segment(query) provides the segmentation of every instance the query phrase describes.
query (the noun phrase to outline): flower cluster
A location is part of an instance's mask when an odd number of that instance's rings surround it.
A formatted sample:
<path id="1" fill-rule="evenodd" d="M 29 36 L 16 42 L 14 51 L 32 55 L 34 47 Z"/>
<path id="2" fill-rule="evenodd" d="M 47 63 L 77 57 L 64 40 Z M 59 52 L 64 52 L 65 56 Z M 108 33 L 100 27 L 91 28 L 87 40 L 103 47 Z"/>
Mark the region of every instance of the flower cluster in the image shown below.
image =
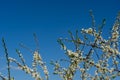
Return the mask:
<path id="1" fill-rule="evenodd" d="M 112 32 L 111 38 L 105 39 L 101 36 L 102 32 L 102 30 L 95 30 L 95 28 L 82 29 L 81 32 L 85 37 L 84 38 L 82 42 L 82 39 L 78 36 L 77 31 L 76 33 L 77 35 L 75 36 L 70 33 L 71 39 L 66 41 L 72 41 L 75 46 L 75 51 L 68 49 L 64 43 L 65 40 L 63 39 L 59 39 L 59 42 L 65 52 L 69 58 L 69 64 L 70 64 L 67 68 L 61 67 L 59 63 L 56 63 L 55 68 L 54 70 L 56 74 L 60 75 L 60 77 L 64 80 L 73 80 L 75 75 L 76 71 L 79 70 L 81 74 L 80 75 L 81 79 L 84 80 L 110 80 L 114 79 L 118 76 L 120 76 L 120 70 L 119 66 L 120 66 L 119 62 L 120 58 L 120 52 L 118 48 L 119 48 L 118 39 L 119 41 L 119 32 L 120 26 L 119 22 L 116 22 L 119 20 L 117 20 L 114 25 L 111 32 Z M 90 35 L 95 40 L 91 39 L 93 40 L 87 38 L 86 35 Z M 93 66 L 94 68 L 94 74 L 90 72 L 89 72 Z M 80 40 L 81 42 L 77 41 Z M 97 56 L 96 57 L 96 58 L 93 57 Z M 96 59 L 97 57 L 97 61 Z M 100 53 L 97 53 L 98 52 Z"/>
<path id="2" fill-rule="evenodd" d="M 114 25 L 112 29 L 112 35 L 111 40 L 115 42 L 116 41 L 118 40 L 119 36 L 119 28 L 120 24 L 118 23 L 114 24 Z"/>
<path id="3" fill-rule="evenodd" d="M 20 69 L 26 72 L 26 73 L 31 75 L 31 76 L 37 80 L 42 80 L 42 79 L 39 74 L 40 73 L 34 72 L 34 70 L 30 68 L 26 65 L 23 65 L 16 60 L 12 58 L 10 58 L 8 59 L 12 62 L 14 62 L 18 65 L 19 69 Z"/>
<path id="4" fill-rule="evenodd" d="M 34 80 L 43 80 L 43 79 L 40 75 L 40 74 L 37 70 L 37 65 L 40 65 L 42 68 L 45 74 L 45 76 L 46 80 L 48 80 L 49 76 L 48 75 L 48 71 L 46 66 L 42 60 L 42 59 L 39 53 L 37 52 L 39 51 L 35 51 L 33 55 L 33 66 L 32 64 L 33 68 L 28 67 L 27 64 L 26 64 L 21 52 L 18 50 L 16 50 L 16 51 L 19 56 L 21 60 L 22 64 L 17 61 L 16 59 L 12 58 L 9 57 L 9 61 L 12 62 L 16 63 L 20 70 L 24 71 L 25 72 L 27 73 L 25 74 L 29 74 L 34 78 L 36 79 Z M 1 75 L 1 77 L 2 77 L 2 76 Z"/>
<path id="5" fill-rule="evenodd" d="M 33 55 L 33 65 L 32 65 L 34 68 L 35 73 L 36 71 L 37 62 L 39 66 L 40 65 L 41 66 L 43 70 L 45 75 L 46 75 L 46 79 L 48 80 L 48 76 L 49 72 L 48 73 L 47 67 L 42 60 L 42 59 L 39 53 L 37 52 L 39 51 L 35 51 Z"/>

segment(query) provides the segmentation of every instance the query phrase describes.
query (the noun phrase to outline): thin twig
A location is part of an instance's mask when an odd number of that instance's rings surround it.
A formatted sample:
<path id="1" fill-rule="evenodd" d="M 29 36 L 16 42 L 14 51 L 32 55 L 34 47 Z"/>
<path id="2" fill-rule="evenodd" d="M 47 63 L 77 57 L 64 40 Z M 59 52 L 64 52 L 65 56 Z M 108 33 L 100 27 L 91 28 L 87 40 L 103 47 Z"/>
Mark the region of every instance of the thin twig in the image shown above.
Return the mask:
<path id="1" fill-rule="evenodd" d="M 34 38 L 36 45 L 37 49 L 35 50 L 39 51 L 39 42 L 37 37 L 35 33 L 33 33 Z"/>
<path id="2" fill-rule="evenodd" d="M 2 41 L 5 53 L 6 57 L 7 64 L 8 76 L 8 80 L 12 79 L 11 78 L 10 73 L 10 63 L 8 53 L 8 51 L 3 37 L 2 40 Z"/>
<path id="3" fill-rule="evenodd" d="M 25 67 L 25 64 L 26 66 L 25 61 L 21 53 L 17 48 L 16 51 L 22 62 Z"/>

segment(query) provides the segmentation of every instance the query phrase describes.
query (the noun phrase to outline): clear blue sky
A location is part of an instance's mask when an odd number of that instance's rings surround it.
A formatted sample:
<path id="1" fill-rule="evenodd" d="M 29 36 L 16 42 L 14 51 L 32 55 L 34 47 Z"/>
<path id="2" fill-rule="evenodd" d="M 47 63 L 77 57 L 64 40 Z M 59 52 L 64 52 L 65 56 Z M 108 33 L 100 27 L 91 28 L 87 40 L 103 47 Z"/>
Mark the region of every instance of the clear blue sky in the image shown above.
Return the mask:
<path id="1" fill-rule="evenodd" d="M 115 18 L 117 14 L 120 9 L 120 1 L 118 0 L 0 0 L 0 40 L 3 36 L 5 38 L 10 56 L 14 57 L 18 56 L 15 53 L 15 48 L 19 48 L 23 54 L 26 59 L 26 63 L 27 62 L 29 66 L 32 59 L 31 54 L 26 50 L 18 46 L 20 45 L 17 45 L 21 42 L 28 46 L 32 49 L 35 50 L 35 45 L 34 40 L 32 35 L 35 31 L 39 39 L 40 47 L 40 52 L 42 56 L 44 61 L 46 61 L 46 62 L 49 67 L 49 71 L 52 71 L 52 67 L 49 63 L 51 59 L 56 60 L 64 57 L 65 56 L 59 45 L 56 40 L 60 37 L 67 37 L 68 35 L 67 31 L 70 30 L 74 33 L 76 29 L 80 29 L 79 30 L 83 27 L 87 28 L 91 26 L 91 19 L 89 15 L 89 10 L 92 9 L 94 13 L 96 24 L 99 25 L 102 21 L 103 18 L 106 18 L 106 25 L 104 29 L 105 32 L 108 32 L 109 28 L 113 25 Z M 18 71 L 14 70 L 12 74 L 16 77 L 16 80 L 33 80 L 28 76 L 22 76 L 25 75 L 24 72 L 17 70 Z M 5 67 L 5 63 L 2 62 L 6 59 L 4 59 L 2 44 L 0 46 L 0 70 L 3 74 L 7 74 L 4 72 L 7 71 L 3 68 Z M 59 80 L 58 77 L 52 75 L 52 72 L 50 72 L 50 80 Z M 104 33 L 108 36 L 109 33 Z"/>

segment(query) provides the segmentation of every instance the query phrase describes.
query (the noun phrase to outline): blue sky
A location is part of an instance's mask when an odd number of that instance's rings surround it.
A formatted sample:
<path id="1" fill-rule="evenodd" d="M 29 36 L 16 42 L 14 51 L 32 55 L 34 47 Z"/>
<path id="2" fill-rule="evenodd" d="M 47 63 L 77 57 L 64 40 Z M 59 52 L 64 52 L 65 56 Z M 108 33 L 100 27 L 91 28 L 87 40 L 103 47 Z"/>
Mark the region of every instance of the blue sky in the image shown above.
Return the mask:
<path id="1" fill-rule="evenodd" d="M 0 38 L 4 37 L 5 38 L 10 56 L 15 57 L 17 56 L 14 49 L 18 48 L 20 49 L 26 59 L 26 63 L 27 62 L 29 66 L 32 59 L 31 54 L 26 50 L 20 47 L 18 44 L 22 42 L 33 50 L 35 50 L 36 46 L 34 42 L 33 35 L 34 31 L 37 35 L 39 40 L 40 48 L 40 52 L 42 56 L 44 61 L 46 61 L 47 65 L 49 66 L 49 70 L 52 71 L 52 67 L 49 63 L 51 59 L 52 59 L 56 60 L 64 57 L 65 56 L 59 45 L 56 40 L 60 37 L 67 37 L 68 35 L 67 31 L 70 30 L 74 33 L 76 29 L 80 30 L 82 27 L 87 28 L 91 26 L 91 19 L 89 14 L 89 10 L 92 9 L 95 17 L 96 22 L 96 26 L 97 26 L 101 23 L 103 18 L 106 18 L 106 25 L 104 29 L 106 36 L 110 36 L 106 32 L 110 32 L 108 30 L 110 29 L 114 22 L 116 16 L 120 8 L 119 4 L 120 2 L 119 0 L 0 0 Z M 31 80 L 27 74 L 24 78 L 22 75 L 24 74 L 25 76 L 24 72 L 13 70 L 13 75 L 17 78 L 19 78 L 16 80 Z M 1 60 L 4 60 L 4 55 L 2 44 L 0 46 L 0 52 Z M 4 69 L 5 65 L 6 64 L 1 61 L 0 60 L 0 64 L 5 64 L 1 66 L 0 67 L 0 71 L 4 74 L 6 74 Z M 58 77 L 52 75 L 52 72 L 50 72 L 50 80 L 58 80 Z"/>

